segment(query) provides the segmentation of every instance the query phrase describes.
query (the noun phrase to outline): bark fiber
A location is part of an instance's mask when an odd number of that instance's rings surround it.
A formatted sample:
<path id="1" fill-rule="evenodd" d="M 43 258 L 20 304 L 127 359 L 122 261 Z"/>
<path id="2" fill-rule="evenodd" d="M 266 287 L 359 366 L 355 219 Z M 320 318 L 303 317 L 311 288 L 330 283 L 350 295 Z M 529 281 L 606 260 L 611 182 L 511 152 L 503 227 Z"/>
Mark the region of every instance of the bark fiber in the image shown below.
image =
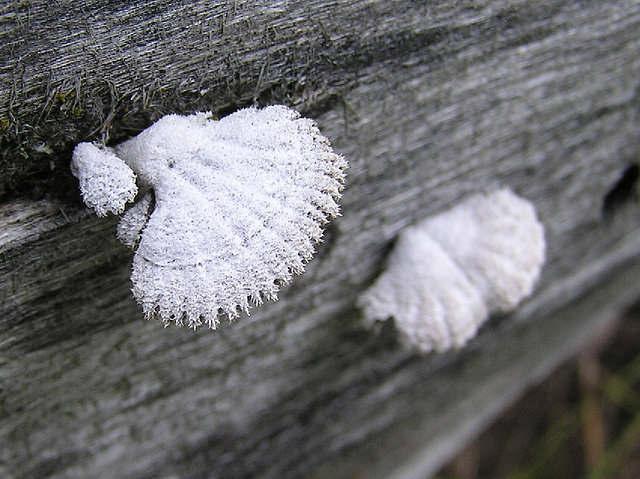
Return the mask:
<path id="1" fill-rule="evenodd" d="M 640 8 L 637 0 L 591 1 L 325 1 L 63 1 L 5 2 L 0 8 L 0 477 L 57 478 L 427 477 L 514 398 L 570 356 L 617 312 L 640 295 L 640 205 L 634 195 L 640 140 Z M 351 161 L 340 217 L 332 223 L 307 271 L 282 292 L 281 299 L 215 331 L 190 331 L 145 321 L 129 290 L 131 252 L 115 240 L 115 219 L 98 219 L 86 211 L 69 171 L 70 151 L 78 141 L 119 141 L 137 133 L 163 114 L 209 110 L 221 116 L 241 106 L 284 103 L 315 119 L 336 150 Z M 511 315 L 492 318 L 466 350 L 420 356 L 399 348 L 390 326 L 376 334 L 362 329 L 354 301 L 381 271 L 391 244 L 401 228 L 450 206 L 471 194 L 507 186 L 534 203 L 547 232 L 547 261 L 535 295 Z"/>

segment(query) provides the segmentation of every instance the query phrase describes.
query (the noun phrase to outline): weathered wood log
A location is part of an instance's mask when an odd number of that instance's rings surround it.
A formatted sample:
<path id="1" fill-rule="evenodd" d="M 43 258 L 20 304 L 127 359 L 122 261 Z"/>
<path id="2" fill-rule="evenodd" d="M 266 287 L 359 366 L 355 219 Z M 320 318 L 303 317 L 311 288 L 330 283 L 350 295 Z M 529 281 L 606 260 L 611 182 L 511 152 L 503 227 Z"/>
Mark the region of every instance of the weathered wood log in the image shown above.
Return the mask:
<path id="1" fill-rule="evenodd" d="M 1 166 L 0 247 L 0 477 L 423 477 L 434 471 L 516 396 L 572 354 L 615 313 L 640 295 L 640 207 L 633 197 L 640 136 L 640 4 L 631 0 L 608 2 L 370 2 L 196 2 L 83 2 L 8 3 L 2 10 L 0 89 Z M 322 131 L 351 165 L 342 203 L 343 216 L 332 223 L 307 271 L 282 292 L 281 299 L 213 332 L 185 330 L 145 321 L 129 292 L 130 252 L 114 238 L 115 220 L 96 219 L 83 207 L 68 169 L 71 148 L 79 141 L 127 139 L 164 113 L 208 109 L 220 115 L 253 103 L 287 103 L 317 120 Z M 376 334 L 362 328 L 354 301 L 380 272 L 390 245 L 402 227 L 443 210 L 471 193 L 507 186 L 534 203 L 547 232 L 547 261 L 536 294 L 513 314 L 493 318 L 465 350 L 419 356 L 398 346 L 391 326 Z"/>

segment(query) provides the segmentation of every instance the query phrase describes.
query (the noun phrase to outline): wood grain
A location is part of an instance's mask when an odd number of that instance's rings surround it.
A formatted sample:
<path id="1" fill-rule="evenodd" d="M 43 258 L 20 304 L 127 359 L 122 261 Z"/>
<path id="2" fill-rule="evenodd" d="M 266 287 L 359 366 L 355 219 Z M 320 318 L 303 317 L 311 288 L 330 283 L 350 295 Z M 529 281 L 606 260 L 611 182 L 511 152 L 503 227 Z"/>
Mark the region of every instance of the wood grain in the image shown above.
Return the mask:
<path id="1" fill-rule="evenodd" d="M 631 196 L 603 213 L 603 201 L 627 169 L 637 163 L 640 134 L 640 6 L 636 1 L 593 2 L 451 1 L 427 2 L 314 2 L 93 2 L 17 2 L 3 6 L 0 26 L 0 118 L 10 122 L 1 133 L 0 282 L 0 477 L 142 477 L 426 477 L 515 397 L 575 351 L 615 313 L 639 296 L 640 206 Z M 283 292 L 280 300 L 214 332 L 182 330 L 144 321 L 128 290 L 131 253 L 115 240 L 115 219 L 95 219 L 80 206 L 79 194 L 68 172 L 69 150 L 78 140 L 129 137 L 163 113 L 208 109 L 221 114 L 252 103 L 286 103 L 315 118 L 338 152 L 350 160 L 342 217 L 333 222 L 306 273 Z M 361 329 L 354 299 L 380 273 L 392 240 L 403 226 L 443 210 L 471 193 L 507 185 L 535 204 L 547 232 L 548 257 L 536 295 L 512 315 L 493 319 L 464 351 L 421 357 L 398 347 L 392 327 L 375 334 Z"/>

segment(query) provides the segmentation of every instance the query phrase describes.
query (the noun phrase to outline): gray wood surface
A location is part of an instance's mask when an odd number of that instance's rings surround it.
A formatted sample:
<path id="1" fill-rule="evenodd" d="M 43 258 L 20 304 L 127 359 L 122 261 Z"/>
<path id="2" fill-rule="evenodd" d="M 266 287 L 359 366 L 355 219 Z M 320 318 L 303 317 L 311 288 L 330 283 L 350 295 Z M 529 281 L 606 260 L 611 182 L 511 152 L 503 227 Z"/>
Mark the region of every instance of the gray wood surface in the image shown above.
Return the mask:
<path id="1" fill-rule="evenodd" d="M 427 477 L 518 394 L 572 354 L 614 314 L 640 296 L 640 207 L 632 195 L 613 202 L 609 193 L 640 156 L 640 3 L 629 0 L 606 2 L 452 2 L 371 1 L 315 2 L 13 2 L 3 4 L 0 17 L 0 199 L 0 477 L 200 478 L 275 477 Z M 162 114 L 206 109 L 222 114 L 252 104 L 285 103 L 316 119 L 337 150 L 350 160 L 342 217 L 332 223 L 314 261 L 274 302 L 214 332 L 185 330 L 145 321 L 129 292 L 130 252 L 115 239 L 115 219 L 97 219 L 83 208 L 68 168 L 72 145 L 86 139 L 117 141 L 136 133 Z M 391 327 L 376 335 L 361 329 L 354 299 L 380 272 L 392 240 L 403 226 L 447 208 L 469 194 L 506 185 L 534 203 L 547 232 L 548 257 L 537 293 L 512 315 L 493 318 L 466 350 L 419 357 L 398 347 Z"/>

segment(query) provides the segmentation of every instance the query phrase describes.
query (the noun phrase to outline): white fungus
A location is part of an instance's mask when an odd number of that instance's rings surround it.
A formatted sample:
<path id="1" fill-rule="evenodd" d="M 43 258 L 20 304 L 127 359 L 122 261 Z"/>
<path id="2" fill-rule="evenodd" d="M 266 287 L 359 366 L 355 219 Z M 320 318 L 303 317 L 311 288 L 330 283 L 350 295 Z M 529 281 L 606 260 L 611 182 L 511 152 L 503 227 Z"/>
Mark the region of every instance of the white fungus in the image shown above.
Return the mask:
<path id="1" fill-rule="evenodd" d="M 314 252 L 314 244 L 321 240 L 323 224 L 339 214 L 339 203 L 347 162 L 334 152 L 313 121 L 284 106 L 273 106 L 262 109 L 246 108 L 217 121 L 204 112 L 189 116 L 167 115 L 134 138 L 111 148 L 84 143 L 76 146 L 71 167 L 78 178 L 85 202 L 100 214 L 122 211 L 125 203 L 135 196 L 135 184 L 128 181 L 135 173 L 142 196 L 123 216 L 118 227 L 118 239 L 135 250 L 132 275 L 133 292 L 146 317 L 196 328 L 204 323 L 215 330 L 221 313 L 234 320 L 241 311 L 248 312 L 250 303 L 261 304 L 264 298 L 275 300 L 280 285 L 289 282 L 294 274 L 301 274 Z"/>
<path id="2" fill-rule="evenodd" d="M 486 195 L 475 195 L 447 211 L 424 220 L 402 231 L 389 257 L 387 268 L 370 288 L 360 296 L 359 305 L 363 311 L 365 322 L 370 326 L 393 317 L 401 343 L 426 353 L 433 350 L 440 352 L 464 346 L 492 313 L 511 311 L 525 298 L 532 293 L 544 262 L 545 252 L 544 230 L 537 218 L 532 204 L 506 188 Z"/>
<path id="3" fill-rule="evenodd" d="M 90 143 L 80 143 L 74 150 L 72 164 L 72 172 L 78 178 L 84 201 L 89 206 L 93 208 L 98 216 L 105 216 L 109 213 L 123 213 L 126 203 L 133 201 L 137 193 L 136 178 L 131 168 L 108 148 L 102 148 Z"/>

